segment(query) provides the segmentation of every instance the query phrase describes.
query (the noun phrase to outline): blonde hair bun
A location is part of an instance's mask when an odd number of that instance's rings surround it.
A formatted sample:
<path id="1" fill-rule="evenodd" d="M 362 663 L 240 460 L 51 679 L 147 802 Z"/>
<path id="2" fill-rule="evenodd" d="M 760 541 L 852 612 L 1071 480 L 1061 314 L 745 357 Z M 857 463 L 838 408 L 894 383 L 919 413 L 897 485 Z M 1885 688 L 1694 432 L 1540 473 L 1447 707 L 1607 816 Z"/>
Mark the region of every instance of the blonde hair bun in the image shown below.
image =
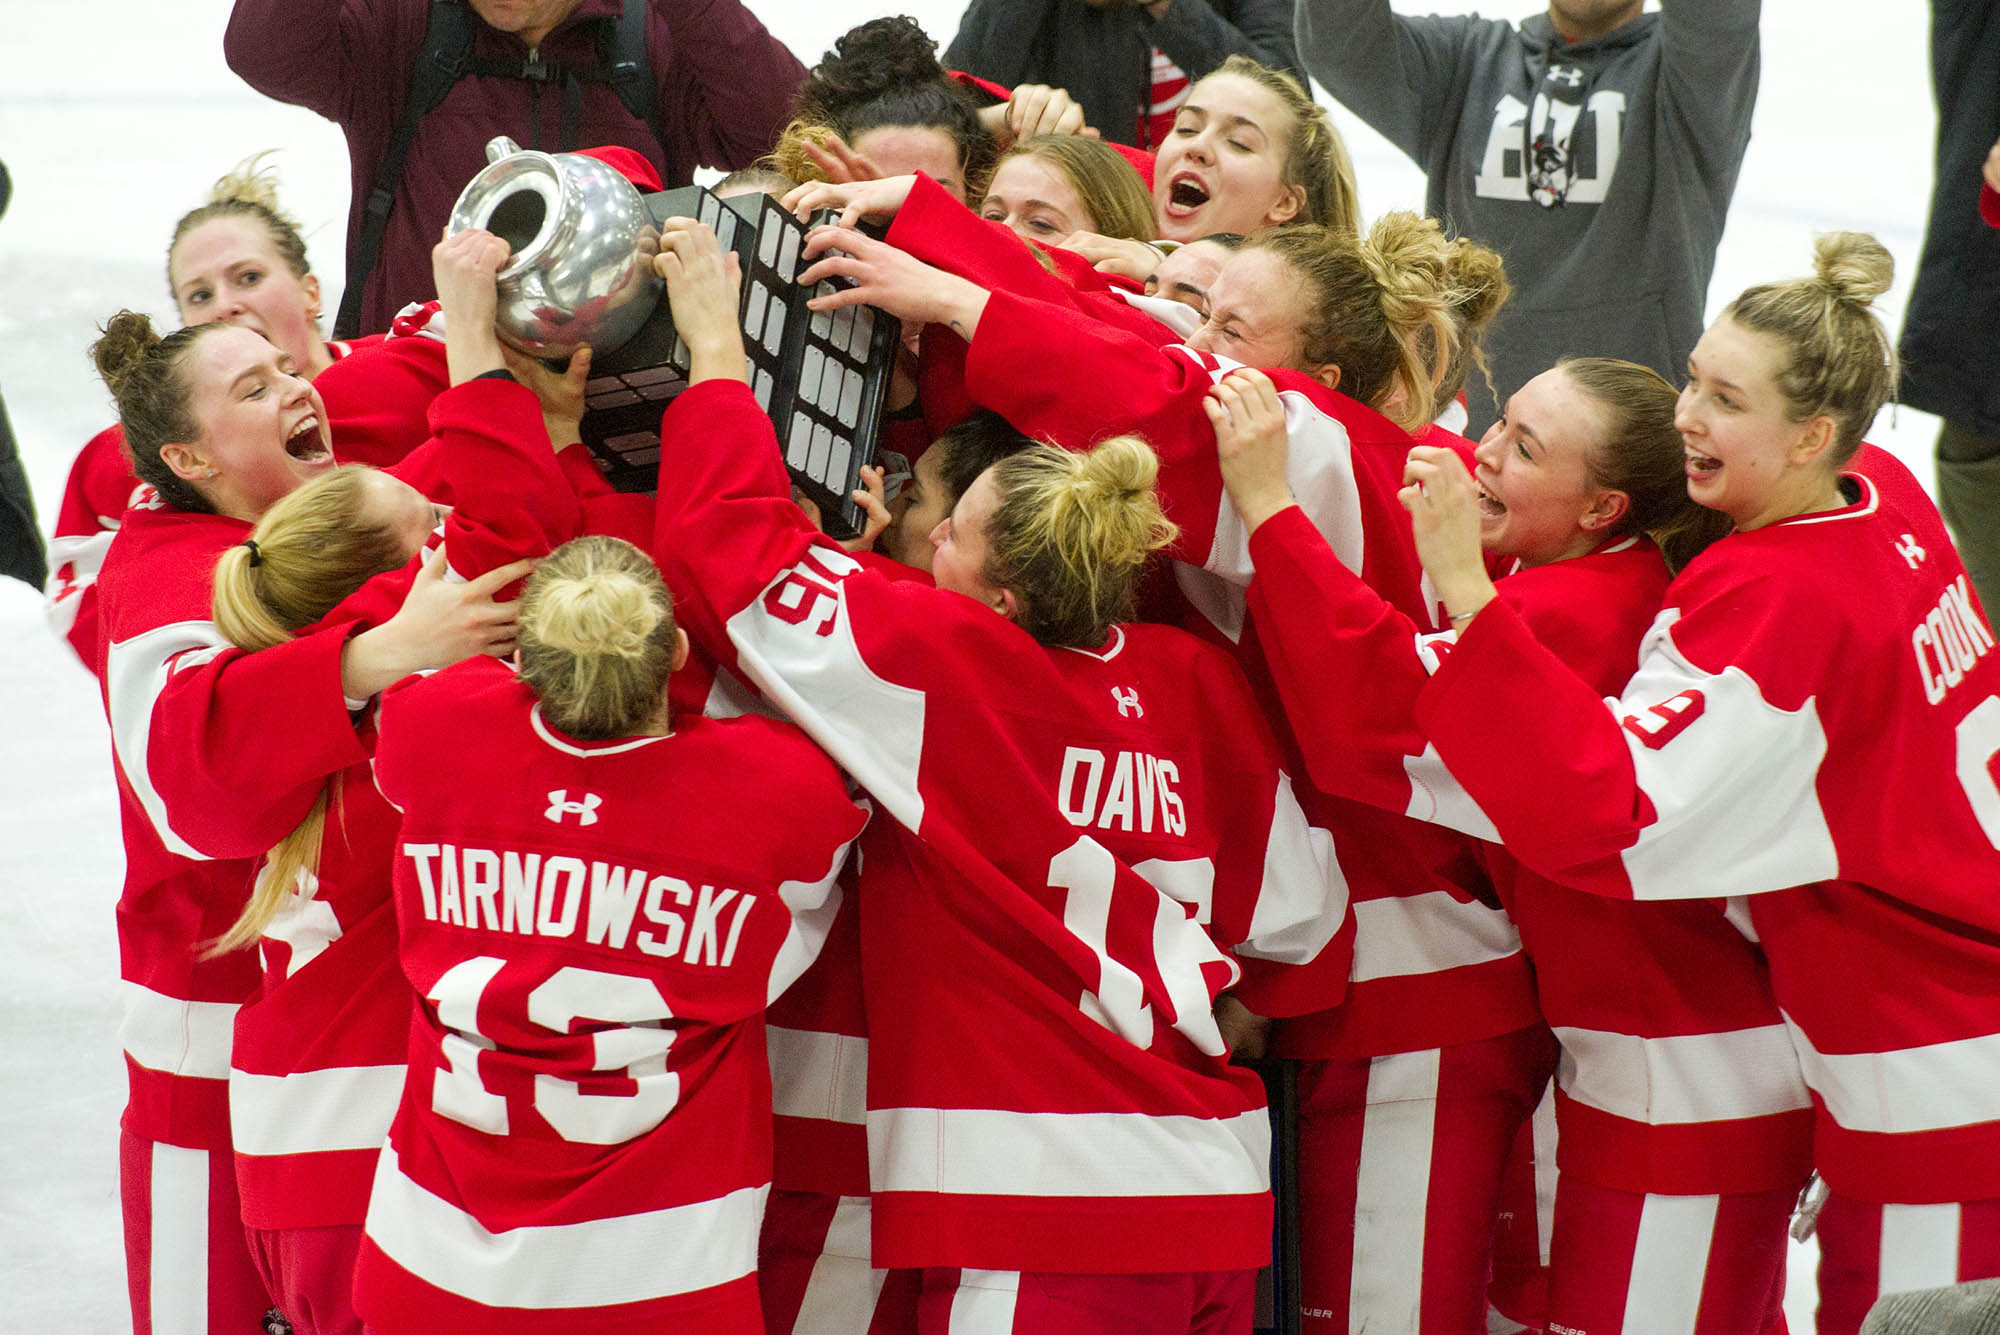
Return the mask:
<path id="1" fill-rule="evenodd" d="M 1000 499 L 986 531 L 989 547 L 986 578 L 997 586 L 1014 590 L 1022 604 L 1015 621 L 1043 644 L 1093 648 L 1100 644 L 1110 624 L 1129 616 L 1140 575 L 1150 554 L 1174 541 L 1179 529 L 1165 517 L 1153 488 L 1159 465 L 1157 455 L 1143 438 L 1127 435 L 1106 439 L 1080 455 L 1040 442 L 998 461 L 989 470 Z"/>
<path id="2" fill-rule="evenodd" d="M 571 736 L 590 739 L 630 736 L 646 728 L 662 706 L 661 693 L 675 663 L 677 636 L 670 597 L 650 557 L 626 541 L 597 534 L 571 540 L 545 558 L 525 585 L 520 603 L 519 674 L 539 698 L 548 721 Z"/>
<path id="3" fill-rule="evenodd" d="M 1838 301 L 1865 306 L 1888 290 L 1893 280 L 1894 264 L 1891 254 L 1874 236 L 1866 233 L 1838 231 L 1816 236 L 1814 247 L 1816 276 Z"/>
<path id="4" fill-rule="evenodd" d="M 1381 216 L 1361 241 L 1361 257 L 1382 290 L 1383 309 L 1393 324 L 1402 324 L 1421 319 L 1424 312 L 1446 307 L 1454 253 L 1437 220 L 1407 211 L 1396 211 Z"/>
<path id="5" fill-rule="evenodd" d="M 1125 435 L 1105 440 L 1087 453 L 1075 456 L 1077 484 L 1119 498 L 1152 491 L 1159 469 L 1158 456 L 1146 442 L 1137 436 Z"/>
<path id="6" fill-rule="evenodd" d="M 620 571 L 599 571 L 589 577 L 549 583 L 532 606 L 523 610 L 523 623 L 548 647 L 576 655 L 608 655 L 622 659 L 640 656 L 658 627 L 662 614 L 652 590 L 631 574 Z"/>
<path id="7" fill-rule="evenodd" d="M 1449 265 L 1454 308 L 1462 324 L 1475 334 L 1484 331 L 1514 292 L 1506 274 L 1504 258 L 1496 251 L 1476 241 L 1459 236 L 1449 243 Z"/>
<path id="8" fill-rule="evenodd" d="M 279 182 L 275 166 L 264 162 L 276 149 L 266 149 L 255 154 L 238 164 L 214 182 L 207 201 L 211 204 L 237 202 L 259 206 L 296 230 L 299 225 L 281 210 L 279 200 Z"/>

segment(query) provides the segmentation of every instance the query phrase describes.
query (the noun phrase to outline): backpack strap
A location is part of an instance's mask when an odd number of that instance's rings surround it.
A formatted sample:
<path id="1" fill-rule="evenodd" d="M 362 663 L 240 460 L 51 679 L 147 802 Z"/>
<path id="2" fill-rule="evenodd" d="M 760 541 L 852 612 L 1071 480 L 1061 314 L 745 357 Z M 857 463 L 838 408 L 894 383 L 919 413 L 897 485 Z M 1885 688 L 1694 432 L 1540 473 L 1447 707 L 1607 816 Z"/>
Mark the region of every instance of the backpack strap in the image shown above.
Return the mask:
<path id="1" fill-rule="evenodd" d="M 649 0 L 623 0 L 622 14 L 614 21 L 600 24 L 598 39 L 601 74 L 630 114 L 647 127 L 662 146 L 662 181 L 670 184 L 691 179 L 674 159 L 674 146 L 657 121 L 656 89 L 646 45 Z"/>
<path id="2" fill-rule="evenodd" d="M 600 54 L 608 82 L 631 114 L 657 132 L 655 90 L 646 46 L 647 0 L 624 0 L 623 12 L 614 25 L 606 25 L 599 30 Z"/>
<path id="3" fill-rule="evenodd" d="M 363 227 L 348 258 L 347 281 L 333 331 L 336 339 L 357 336 L 363 288 L 379 254 L 402 171 L 420 120 L 442 102 L 453 86 L 469 72 L 564 86 L 565 98 L 560 150 L 572 149 L 582 81 L 607 82 L 630 113 L 655 132 L 666 158 L 663 180 L 674 181 L 685 175 L 656 123 L 656 98 L 646 46 L 647 0 L 625 0 L 617 21 L 600 23 L 598 35 L 599 68 L 582 71 L 553 62 L 475 60 L 472 56 L 476 20 L 464 0 L 430 0 L 427 34 L 411 73 L 410 86 L 375 183 L 366 201 Z"/>
<path id="4" fill-rule="evenodd" d="M 403 107 L 373 187 L 366 201 L 363 226 L 347 259 L 346 284 L 333 332 L 336 339 L 357 337 L 363 289 L 379 255 L 395 193 L 420 120 L 440 103 L 466 71 L 474 35 L 474 17 L 461 0 L 431 0 L 425 38 L 412 69 Z"/>
<path id="5" fill-rule="evenodd" d="M 501 60 L 473 58 L 465 72 L 480 76 L 508 78 L 561 89 L 563 100 L 555 151 L 564 152 L 578 149 L 577 130 L 580 117 L 581 85 L 591 83 L 608 86 L 628 112 L 664 142 L 655 120 L 656 98 L 646 46 L 648 0 L 624 0 L 620 16 L 597 20 L 595 66 L 584 67 L 543 60 Z"/>

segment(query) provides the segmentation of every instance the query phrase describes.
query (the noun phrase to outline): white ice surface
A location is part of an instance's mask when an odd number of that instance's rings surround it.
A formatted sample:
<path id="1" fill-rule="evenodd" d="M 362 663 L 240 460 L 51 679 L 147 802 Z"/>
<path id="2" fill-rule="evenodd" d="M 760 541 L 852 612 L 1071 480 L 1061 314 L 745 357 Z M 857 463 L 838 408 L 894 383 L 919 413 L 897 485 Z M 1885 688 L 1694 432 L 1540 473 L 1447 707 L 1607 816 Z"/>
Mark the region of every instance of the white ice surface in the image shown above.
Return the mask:
<path id="1" fill-rule="evenodd" d="M 330 123 L 256 96 L 225 69 L 219 46 L 228 0 L 96 0 L 79 4 L 8 5 L 6 78 L 0 82 L 0 153 L 14 176 L 14 202 L 0 226 L 0 382 L 46 527 L 53 516 L 74 451 L 113 416 L 84 356 L 95 323 L 124 305 L 170 320 L 162 259 L 171 225 L 223 171 L 253 151 L 278 146 L 286 205 L 305 222 L 316 268 L 331 298 L 339 293 L 347 172 L 344 144 Z M 102 714 L 93 682 L 43 624 L 38 594 L 0 579 L 0 978 L 0 1330 L 120 1330 L 126 1323 L 114 1147 L 124 1079 L 115 1037 L 117 958 L 112 915 L 123 864 Z M 1762 91 L 1755 132 L 1716 269 L 1711 310 L 1748 283 L 1808 271 L 1810 234 L 1837 227 L 1873 230 L 1897 256 L 1898 282 L 1884 304 L 1899 324 L 1928 203 L 1934 117 L 1928 88 L 1927 11 L 1912 0 L 1766 0 Z M 1336 113 L 1355 153 L 1366 213 L 1422 205 L 1422 178 L 1406 160 L 1344 113 Z M 809 63 L 846 27 L 881 10 L 853 6 L 750 0 L 768 24 Z M 1881 420 L 1870 438 L 1896 451 L 1928 481 L 1934 419 L 1908 410 Z M 1796 1248 L 1787 1304 L 1794 1331 L 1810 1330 L 1812 1248 Z M 905 6 L 946 42 L 962 6 L 955 0 Z M 1428 9 L 1465 12 L 1474 6 L 1442 0 Z M 1525 16 L 1533 0 L 1497 9 Z"/>

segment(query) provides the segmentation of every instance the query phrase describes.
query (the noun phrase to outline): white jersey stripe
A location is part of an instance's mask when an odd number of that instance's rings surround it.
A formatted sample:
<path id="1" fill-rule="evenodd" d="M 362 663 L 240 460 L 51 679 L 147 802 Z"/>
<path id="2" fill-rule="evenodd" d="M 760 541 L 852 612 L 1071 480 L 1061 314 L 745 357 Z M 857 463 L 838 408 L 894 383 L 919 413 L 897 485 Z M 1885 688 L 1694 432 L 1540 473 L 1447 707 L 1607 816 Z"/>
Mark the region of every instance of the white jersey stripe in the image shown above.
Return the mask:
<path id="1" fill-rule="evenodd" d="M 871 1198 L 842 1196 L 838 1200 L 820 1255 L 813 1268 L 791 1329 L 792 1335 L 808 1335 L 836 1331 L 860 1332 L 869 1330 L 888 1272 L 870 1267 Z"/>
<path id="2" fill-rule="evenodd" d="M 779 575 L 754 602 L 730 618 L 726 627 L 745 677 L 775 706 L 831 753 L 858 784 L 910 831 L 922 828 L 925 804 L 919 788 L 927 703 L 924 692 L 883 680 L 865 662 L 854 639 L 853 618 L 846 613 L 844 585 L 832 586 L 840 610 L 815 611 L 817 592 L 859 568 L 858 561 L 838 550 L 815 546 L 806 558 Z M 772 603 L 789 607 L 800 603 L 812 623 L 792 623 L 766 609 Z"/>
<path id="3" fill-rule="evenodd" d="M 544 1311 L 631 1303 L 696 1292 L 753 1274 L 768 1184 L 693 1204 L 562 1225 L 529 1226 L 497 1233 L 404 1175 L 392 1144 L 380 1156 L 365 1228 L 369 1239 L 401 1267 L 435 1287 L 485 1305 Z"/>
<path id="4" fill-rule="evenodd" d="M 402 1064 L 326 1068 L 276 1076 L 230 1071 L 231 1140 L 237 1153 L 254 1156 L 294 1155 L 324 1151 L 374 1150 L 382 1144 L 399 1104 L 407 1068 Z"/>
<path id="5" fill-rule="evenodd" d="M 1877 1296 L 1950 1286 L 1958 1283 L 1963 1208 L 1956 1203 L 1920 1205 L 1882 1204 Z"/>
<path id="6" fill-rule="evenodd" d="M 189 844 L 172 830 L 165 807 L 149 772 L 150 727 L 153 709 L 173 670 L 193 665 L 230 647 L 211 621 L 188 621 L 168 624 L 109 646 L 106 670 L 106 694 L 114 749 L 128 782 L 167 851 L 194 860 L 208 860 L 208 855 Z M 208 652 L 200 657 L 172 662 L 180 655 L 204 650 Z"/>
<path id="7" fill-rule="evenodd" d="M 1125 1113 L 1030 1113 L 999 1110 L 904 1107 L 870 1110 L 867 1117 L 871 1183 L 874 1190 L 1039 1197 L 1056 1199 L 1247 1194 L 1269 1190 L 1270 1127 L 1265 1108 L 1222 1119 Z"/>
<path id="8" fill-rule="evenodd" d="M 95 583 L 106 553 L 116 534 L 118 524 L 114 519 L 107 527 L 88 534 L 53 536 L 47 542 L 47 563 L 50 573 L 45 587 L 47 616 L 57 635 L 67 636 L 74 626 L 84 591 Z"/>
<path id="9" fill-rule="evenodd" d="M 1410 896 L 1358 901 L 1352 906 L 1356 921 L 1355 956 L 1350 980 L 1357 982 L 1425 974 L 1489 962 L 1520 953 L 1520 934 L 1505 914 L 1476 903 L 1463 902 L 1444 890 Z"/>
<path id="10" fill-rule="evenodd" d="M 1812 1106 L 1788 1030 L 1782 1023 L 1723 1032 L 1652 1038 L 1571 1026 L 1553 1028 L 1562 1047 L 1557 1076 L 1558 1085 L 1571 1099 L 1616 1116 L 1653 1125 L 1697 1123 L 1770 1115 Z"/>
<path id="11" fill-rule="evenodd" d="M 155 1142 L 150 1147 L 150 1253 L 147 1276 L 151 1335 L 207 1335 L 209 1324 L 210 1152 Z"/>
<path id="12" fill-rule="evenodd" d="M 119 985 L 124 1008 L 119 1037 L 125 1052 L 141 1067 L 169 1074 L 212 1079 L 228 1079 L 237 1004 L 193 1002 L 170 997 L 125 979 Z"/>
<path id="13" fill-rule="evenodd" d="M 792 880 L 781 882 L 776 892 L 791 916 L 786 934 L 772 963 L 767 985 L 767 1003 L 774 1002 L 818 959 L 842 903 L 843 893 L 835 883 L 853 845 L 852 841 L 836 850 L 824 875 L 812 881 Z"/>
<path id="14" fill-rule="evenodd" d="M 864 1037 L 786 1028 L 774 1025 L 767 1028 L 769 1061 L 772 1075 L 775 1114 L 864 1126 L 866 1119 L 866 1068 L 869 1041 Z"/>
<path id="15" fill-rule="evenodd" d="M 1237 954 L 1295 965 L 1313 960 L 1337 934 L 1347 916 L 1349 890 L 1330 833 L 1311 824 L 1298 804 L 1290 777 L 1280 772 L 1261 883 L 1247 941 L 1237 946 Z M 1276 924 L 1291 924 L 1275 931 Z"/>
<path id="16" fill-rule="evenodd" d="M 1831 1054 L 1819 1052 L 1802 1029 L 1789 1016 L 1785 1017 L 1807 1084 L 1822 1097 L 1835 1122 L 1845 1130 L 1874 1133 L 1904 1133 L 1940 1130 L 1994 1121 L 2000 1114 L 1992 1083 L 1992 1072 L 2000 1066 L 2000 1033 L 1878 1053 Z"/>
<path id="17" fill-rule="evenodd" d="M 1636 1236 L 1621 1329 L 1634 1335 L 1695 1335 L 1719 1203 L 1716 1195 L 1684 1196 L 1649 1194 L 1644 1197 Z"/>
<path id="18" fill-rule="evenodd" d="M 957 1288 L 953 1294 L 946 1335 L 1012 1335 L 1018 1301 L 1020 1274 L 1015 1272 L 966 1269 L 960 1271 Z"/>
<path id="19" fill-rule="evenodd" d="M 1416 1331 L 1420 1329 L 1426 1223 L 1441 1065 L 1441 1050 L 1429 1049 L 1379 1056 L 1371 1060 L 1357 1174 L 1348 1326 L 1350 1330 Z"/>
<path id="20" fill-rule="evenodd" d="M 1338 560 L 1356 573 L 1362 570 L 1365 543 L 1360 503 L 1361 488 L 1356 484 L 1350 438 L 1343 424 L 1320 410 L 1304 393 L 1288 389 L 1277 395 L 1284 407 L 1291 446 L 1287 456 L 1287 478 L 1293 496 L 1324 537 Z M 1255 571 L 1249 552 L 1249 531 L 1226 493 L 1221 497 L 1213 542 L 1202 563 L 1204 568 L 1234 585 L 1247 587 Z M 1215 384 L 1243 364 L 1215 356 L 1217 369 L 1209 373 Z M 1168 349 L 1200 362 L 1200 358 L 1183 347 Z"/>
<path id="21" fill-rule="evenodd" d="M 1443 762 L 1434 745 L 1427 744 L 1422 755 L 1404 757 L 1404 769 L 1410 783 L 1411 798 L 1404 814 L 1418 820 L 1444 825 L 1488 842 L 1501 842 L 1497 828 Z M 1441 660 L 1428 643 L 1447 636 L 1420 636 L 1417 642 L 1419 655 L 1433 674 Z M 1455 633 L 1448 633 L 1448 637 L 1455 640 Z"/>
<path id="22" fill-rule="evenodd" d="M 1682 657 L 1670 635 L 1679 610 L 1662 611 L 1641 646 L 1641 668 L 1626 688 L 1625 699 L 1685 702 L 1692 721 L 1677 722 L 1665 703 L 1625 722 L 1638 789 L 1648 797 L 1659 816 L 1621 856 L 1635 899 L 1710 898 L 1769 891 L 1831 879 L 1839 874 L 1839 861 L 1815 784 L 1828 744 L 1813 699 L 1792 713 L 1765 701 L 1756 682 L 1735 665 L 1710 674 Z M 1742 756 L 1761 756 L 1759 764 L 1744 765 Z"/>

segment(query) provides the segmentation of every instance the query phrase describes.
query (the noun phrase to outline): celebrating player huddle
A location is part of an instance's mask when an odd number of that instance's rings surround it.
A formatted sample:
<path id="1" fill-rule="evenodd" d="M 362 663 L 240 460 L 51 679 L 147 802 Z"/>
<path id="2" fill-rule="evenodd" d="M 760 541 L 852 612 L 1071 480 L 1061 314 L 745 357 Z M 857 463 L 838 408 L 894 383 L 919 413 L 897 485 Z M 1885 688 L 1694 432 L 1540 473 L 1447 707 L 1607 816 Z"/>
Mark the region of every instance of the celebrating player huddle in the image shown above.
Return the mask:
<path id="1" fill-rule="evenodd" d="M 546 364 L 504 345 L 502 287 L 517 240 L 460 225 L 432 251 L 432 286 L 382 334 L 327 345 L 303 245 L 257 169 L 230 175 L 177 232 L 167 261 L 185 328 L 118 313 L 93 352 L 122 417 L 79 460 L 53 551 L 52 614 L 104 686 L 129 864 L 119 915 L 131 1092 L 120 1155 L 135 1322 L 141 1331 L 248 1330 L 270 1310 L 304 1332 L 1247 1333 L 1283 1182 L 1280 1326 L 1317 1332 L 1781 1332 L 1788 1230 L 1818 1228 L 1822 1333 L 1854 1333 L 1881 1292 L 2000 1275 L 2000 656 L 1938 512 L 1900 464 L 1862 441 L 1895 378 L 1875 299 L 1890 261 L 1870 236 L 1821 237 L 1812 277 L 1753 286 L 1699 336 L 1679 383 L 1591 347 L 1493 387 L 1481 343 L 1511 291 L 1497 252 L 1408 212 L 1363 223 L 1339 136 L 1294 80 L 1241 56 L 1193 73 L 1160 153 L 1035 151 L 1082 118 L 1060 91 L 947 76 L 907 19 L 860 27 L 815 75 L 769 167 L 788 211 L 836 210 L 797 256 L 816 314 L 866 306 L 903 322 L 856 538 L 820 532 L 746 366 L 738 260 L 703 222 L 668 216 L 648 236 L 685 383 L 659 417 L 655 488 L 614 491 L 583 440 L 605 388 L 595 348 Z M 630 148 L 587 150 L 650 193 L 664 178 Z M 1461 437 L 1466 398 L 1493 393 L 1501 414 L 1477 442 Z M 1008 194 L 977 210 L 999 135 Z"/>

